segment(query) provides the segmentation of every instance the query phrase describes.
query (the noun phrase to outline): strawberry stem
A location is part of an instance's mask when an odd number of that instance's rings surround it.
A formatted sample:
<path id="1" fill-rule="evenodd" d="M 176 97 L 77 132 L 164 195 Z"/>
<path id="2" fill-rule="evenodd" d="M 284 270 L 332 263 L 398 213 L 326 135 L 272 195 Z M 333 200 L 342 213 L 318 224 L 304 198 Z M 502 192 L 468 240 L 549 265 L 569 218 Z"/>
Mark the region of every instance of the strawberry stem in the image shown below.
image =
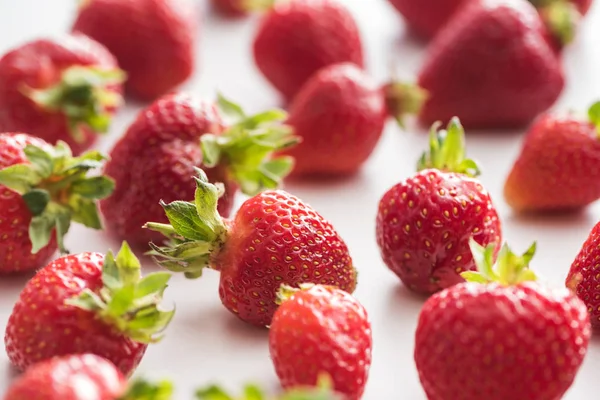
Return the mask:
<path id="1" fill-rule="evenodd" d="M 404 120 L 405 116 L 418 114 L 427 97 L 427 93 L 425 90 L 414 84 L 399 82 L 393 82 L 383 87 L 388 113 L 389 115 L 395 118 L 400 127 L 405 128 Z"/>
<path id="2" fill-rule="evenodd" d="M 127 392 L 116 400 L 172 400 L 174 390 L 172 382 L 167 381 L 161 381 L 157 383 L 150 382 L 142 379 L 136 379 L 130 383 Z"/>
<path id="3" fill-rule="evenodd" d="M 538 7 L 543 20 L 550 31 L 562 46 L 569 44 L 574 40 L 578 26 L 582 16 L 576 5 L 570 1 L 558 0 L 548 0 L 544 1 L 539 1 L 540 5 Z"/>
<path id="4" fill-rule="evenodd" d="M 598 137 L 600 140 L 600 101 L 598 101 L 591 105 L 589 109 L 588 110 L 588 117 L 590 122 L 595 126 L 597 131 Z"/>

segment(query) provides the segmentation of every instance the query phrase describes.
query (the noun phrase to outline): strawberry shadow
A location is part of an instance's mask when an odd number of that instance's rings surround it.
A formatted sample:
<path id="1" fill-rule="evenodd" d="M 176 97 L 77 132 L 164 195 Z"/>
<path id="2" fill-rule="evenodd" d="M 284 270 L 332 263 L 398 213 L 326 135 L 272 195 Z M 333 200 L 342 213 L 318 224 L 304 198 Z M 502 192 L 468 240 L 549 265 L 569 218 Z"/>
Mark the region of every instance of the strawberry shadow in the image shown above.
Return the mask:
<path id="1" fill-rule="evenodd" d="M 28 281 L 35 275 L 35 271 L 31 271 L 23 273 L 4 275 L 0 277 L 0 292 L 4 298 L 11 297 L 17 298 L 21 291 L 25 286 Z"/>
<path id="2" fill-rule="evenodd" d="M 3 373 L 5 377 L 5 379 L 4 380 L 9 384 L 6 386 L 10 387 L 10 384 L 16 380 L 21 374 L 21 371 L 20 371 L 15 367 L 7 361 L 6 362 L 3 368 L 4 369 Z M 0 370 L 2 369 L 1 367 Z"/>
<path id="3" fill-rule="evenodd" d="M 551 227 L 556 228 L 586 225 L 597 222 L 598 218 L 593 214 L 589 207 L 582 209 L 577 209 L 558 212 L 536 212 L 522 213 L 512 212 L 505 217 L 506 220 L 512 222 L 521 224 L 526 224 L 534 227 L 543 228 Z"/>

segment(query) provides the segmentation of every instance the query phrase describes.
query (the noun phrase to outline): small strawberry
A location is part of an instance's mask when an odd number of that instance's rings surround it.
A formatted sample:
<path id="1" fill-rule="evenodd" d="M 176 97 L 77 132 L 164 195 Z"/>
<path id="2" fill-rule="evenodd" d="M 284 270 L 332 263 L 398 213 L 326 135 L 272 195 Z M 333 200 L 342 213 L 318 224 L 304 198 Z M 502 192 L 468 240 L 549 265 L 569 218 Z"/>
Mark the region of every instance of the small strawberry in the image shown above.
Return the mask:
<path id="1" fill-rule="evenodd" d="M 107 360 L 96 355 L 88 353 L 58 357 L 43 361 L 32 366 L 21 376 L 15 381 L 4 396 L 3 400 L 30 400 L 34 399 L 43 400 L 170 400 L 173 391 L 171 384 L 165 381 L 154 384 L 138 379 L 129 384 L 119 370 Z"/>
<path id="2" fill-rule="evenodd" d="M 410 289 L 423 293 L 430 294 L 463 281 L 459 273 L 475 269 L 475 264 L 468 245 L 471 237 L 484 246 L 501 243 L 501 224 L 490 195 L 475 177 L 479 172 L 475 162 L 465 158 L 464 131 L 456 117 L 449 123 L 447 131 L 436 132 L 438 124 L 432 127 L 430 139 L 430 154 L 425 153 L 418 164 L 418 173 L 391 188 L 380 200 L 376 223 L 377 242 L 384 262 Z"/>
<path id="3" fill-rule="evenodd" d="M 188 278 L 199 278 L 206 267 L 221 271 L 219 293 L 224 306 L 244 321 L 259 326 L 268 326 L 277 307 L 275 302 L 277 292 L 282 284 L 296 287 L 302 283 L 316 283 L 335 286 L 350 293 L 354 291 L 356 284 L 356 273 L 347 246 L 329 222 L 299 199 L 281 190 L 263 192 L 245 201 L 233 219 L 223 220 L 217 211 L 219 188 L 210 183 L 202 170 L 197 170 L 195 202 L 175 201 L 169 204 L 161 203 L 171 224 L 149 223 L 145 227 L 162 233 L 172 240 L 162 248 L 152 243 L 153 253 L 158 264 L 170 270 L 184 272 Z"/>
<path id="4" fill-rule="evenodd" d="M 183 0 L 86 0 L 81 2 L 77 17 L 73 25 L 73 31 L 85 34 L 106 46 L 116 57 L 120 65 L 128 74 L 126 85 L 128 93 L 144 100 L 152 100 L 172 90 L 188 79 L 194 70 L 195 61 L 194 51 L 196 43 L 197 17 L 192 7 Z"/>
<path id="5" fill-rule="evenodd" d="M 121 86 L 124 76 L 115 59 L 104 46 L 82 35 L 66 35 L 59 37 L 34 40 L 9 51 L 0 58 L 0 132 L 24 132 L 39 137 L 52 144 L 56 144 L 59 140 L 66 141 L 76 155 L 90 147 L 96 140 L 98 134 L 108 131 L 112 116 L 121 103 Z"/>
<path id="6" fill-rule="evenodd" d="M 582 18 L 587 14 L 593 1 L 591 0 L 527 0 L 537 8 L 543 21 L 544 21 L 549 31 L 550 37 L 557 49 L 559 50 L 573 41 Z"/>
<path id="7" fill-rule="evenodd" d="M 359 30 L 353 17 L 346 8 L 335 0 L 290 0 L 275 3 L 262 19 L 254 40 L 253 50 L 256 64 L 265 77 L 289 102 L 309 78 L 322 67 L 341 62 L 351 62 L 363 68 L 363 49 Z"/>
<path id="8" fill-rule="evenodd" d="M 553 212 L 580 209 L 600 199 L 600 187 L 598 165 L 600 157 L 600 101 L 590 107 L 587 119 L 568 113 L 548 113 L 537 119 L 526 135 L 522 149 L 505 183 L 504 193 L 507 203 L 515 210 L 521 212 Z"/>
<path id="9" fill-rule="evenodd" d="M 65 254 L 64 237 L 69 229 L 71 221 L 80 223 L 90 228 L 97 229 L 102 228 L 96 207 L 97 200 L 104 198 L 112 192 L 114 184 L 111 180 L 103 176 L 87 177 L 88 172 L 101 166 L 104 156 L 95 151 L 90 151 L 76 158 L 72 157 L 68 145 L 60 140 L 54 148 L 41 139 L 20 133 L 0 133 L 0 274 L 33 270 L 45 264 L 58 248 Z"/>
<path id="10" fill-rule="evenodd" d="M 289 388 L 301 385 L 316 385 L 320 374 L 326 374 L 332 378 L 334 390 L 346 396 L 346 400 L 358 400 L 362 397 L 367 381 L 371 363 L 372 341 L 371 327 L 365 308 L 350 294 L 337 288 L 317 285 L 301 285 L 300 290 L 282 286 L 278 299 L 280 306 L 275 313 L 269 331 L 269 342 L 270 354 L 277 374 L 284 388 Z"/>
<path id="11" fill-rule="evenodd" d="M 527 267 L 535 251 L 535 244 L 522 256 L 517 256 L 506 246 L 499 252 L 497 268 L 493 268 L 494 249 L 492 244 L 484 249 L 472 240 L 473 256 L 477 261 L 479 272 L 464 272 L 464 276 L 468 281 L 435 294 L 424 305 L 418 320 L 414 357 L 421 382 L 429 400 L 461 399 L 466 400 L 497 400 L 520 399 L 553 400 L 560 399 L 573 382 L 586 353 L 591 333 L 590 321 L 584 304 L 567 289 L 546 287 L 536 282 L 535 274 Z"/>
<path id="12" fill-rule="evenodd" d="M 293 163 L 290 157 L 270 157 L 273 152 L 293 145 L 296 140 L 291 134 L 288 127 L 275 123 L 285 118 L 286 114 L 278 110 L 268 111 L 249 117 L 236 105 L 220 97 L 218 103 L 220 110 L 238 120 L 225 130 L 219 111 L 215 105 L 195 100 L 184 94 L 166 95 L 140 113 L 135 121 L 111 152 L 111 158 L 106 167 L 106 174 L 116 180 L 116 188 L 113 195 L 101 202 L 101 208 L 108 229 L 121 240 L 126 240 L 137 248 L 147 249 L 148 241 L 162 241 L 162 235 L 142 228 L 147 221 L 169 222 L 159 201 L 170 202 L 180 199 L 190 199 L 194 197 L 195 186 L 189 178 L 195 174 L 195 168 L 204 168 L 211 181 L 224 183 L 224 196 L 219 199 L 219 213 L 225 217 L 229 216 L 238 187 L 246 194 L 252 195 L 265 188 L 275 188 L 292 167 Z"/>
<path id="13" fill-rule="evenodd" d="M 164 272 L 156 272 L 141 278 L 139 263 L 125 241 L 115 259 L 110 251 L 105 255 L 89 252 L 61 257 L 42 269 L 27 283 L 14 307 L 6 326 L 5 341 L 7 354 L 12 364 L 21 370 L 25 370 L 33 364 L 58 356 L 73 354 L 92 353 L 103 357 L 114 363 L 123 374 L 130 375 L 137 366 L 145 353 L 148 344 L 160 339 L 159 335 L 167 326 L 173 315 L 174 311 L 160 311 L 159 304 L 171 274 Z"/>

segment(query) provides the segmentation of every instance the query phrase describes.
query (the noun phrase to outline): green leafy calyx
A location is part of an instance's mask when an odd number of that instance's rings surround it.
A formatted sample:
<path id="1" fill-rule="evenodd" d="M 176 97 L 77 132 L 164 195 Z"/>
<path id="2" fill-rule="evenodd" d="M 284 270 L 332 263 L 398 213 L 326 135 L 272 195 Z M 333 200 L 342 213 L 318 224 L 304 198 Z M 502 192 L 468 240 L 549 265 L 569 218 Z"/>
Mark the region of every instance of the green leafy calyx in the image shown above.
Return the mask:
<path id="1" fill-rule="evenodd" d="M 276 304 L 280 305 L 291 298 L 295 294 L 300 291 L 306 291 L 310 289 L 316 285 L 312 283 L 301 283 L 298 288 L 295 288 L 285 284 L 281 285 L 276 295 L 276 301 L 275 299 Z"/>
<path id="2" fill-rule="evenodd" d="M 552 34 L 559 43 L 564 46 L 570 43 L 574 40 L 582 16 L 574 1 L 567 0 L 529 0 L 532 4 L 538 8 L 543 19 L 546 25 Z"/>
<path id="3" fill-rule="evenodd" d="M 523 282 L 530 281 L 536 281 L 537 277 L 535 273 L 529 269 L 529 264 L 535 254 L 536 248 L 536 243 L 533 243 L 530 247 L 523 255 L 519 256 L 512 252 L 512 251 L 506 243 L 498 254 L 496 264 L 494 261 L 495 246 L 492 244 L 486 247 L 480 246 L 474 239 L 470 239 L 470 246 L 474 261 L 477 267 L 477 271 L 468 271 L 461 274 L 464 279 L 470 282 L 485 283 L 490 283 L 495 282 L 504 285 L 516 285 Z"/>
<path id="4" fill-rule="evenodd" d="M 598 101 L 591 105 L 589 109 L 588 110 L 588 116 L 590 123 L 592 123 L 596 128 L 598 137 L 600 138 L 600 101 Z"/>
<path id="5" fill-rule="evenodd" d="M 62 253 L 67 253 L 63 238 L 69 229 L 71 221 L 77 222 L 94 229 L 101 229 L 102 226 L 97 208 L 97 201 L 110 195 L 114 188 L 114 182 L 109 178 L 102 176 L 87 177 L 88 172 L 101 167 L 105 157 L 95 150 L 74 158 L 69 147 L 65 142 L 58 142 L 55 147 L 49 146 L 43 148 L 31 145 L 26 146 L 24 150 L 28 163 L 16 164 L 0 170 L 0 184 L 21 194 L 33 216 L 29 228 L 29 235 L 32 245 L 32 253 L 35 254 L 49 243 L 53 231 L 55 231 L 59 248 Z"/>
<path id="6" fill-rule="evenodd" d="M 122 96 L 111 87 L 122 83 L 125 79 L 125 73 L 119 69 L 113 69 L 107 70 L 96 67 L 74 66 L 64 70 L 58 83 L 47 88 L 39 89 L 26 88 L 22 91 L 39 106 L 44 109 L 53 112 L 63 112 L 68 121 L 71 135 L 76 141 L 81 142 L 84 138 L 82 127 L 86 127 L 96 133 L 104 133 L 108 130 L 111 120 L 111 110 L 122 104 Z"/>
<path id="7" fill-rule="evenodd" d="M 390 116 L 394 117 L 400 126 L 404 129 L 404 118 L 408 115 L 414 115 L 419 113 L 427 97 L 427 92 L 423 89 L 413 84 L 398 82 L 392 82 L 384 87 L 384 91 L 388 113 Z"/>
<path id="8" fill-rule="evenodd" d="M 459 119 L 454 116 L 449 123 L 447 129 L 439 130 L 440 122 L 434 123 L 430 131 L 429 144 L 429 152 L 425 152 L 420 159 L 417 166 L 418 171 L 422 170 L 432 168 L 448 172 L 453 172 L 460 173 L 474 177 L 479 175 L 480 171 L 477 164 L 474 160 L 466 158 L 465 149 L 465 133 Z"/>
<path id="9" fill-rule="evenodd" d="M 162 337 L 162 332 L 166 329 L 174 314 L 175 310 L 165 311 L 160 309 L 160 304 L 171 275 L 166 272 L 158 272 L 152 273 L 142 278 L 140 262 L 135 256 L 125 241 L 115 259 L 111 251 L 105 255 L 102 274 L 103 287 L 97 292 L 87 289 L 74 298 L 67 300 L 66 304 L 96 313 L 99 318 L 132 339 L 141 343 L 151 343 L 159 341 Z"/>
<path id="10" fill-rule="evenodd" d="M 227 229 L 217 210 L 218 200 L 222 192 L 222 188 L 209 182 L 205 173 L 200 169 L 196 169 L 198 176 L 194 177 L 196 184 L 196 188 L 194 202 L 176 201 L 167 204 L 161 203 L 170 224 L 152 223 L 147 223 L 144 227 L 163 234 L 167 239 L 167 243 L 163 247 L 150 242 L 152 250 L 148 254 L 152 255 L 157 263 L 163 267 L 174 272 L 182 272 L 190 279 L 199 278 L 202 274 L 203 269 L 210 266 L 211 255 L 219 251 L 226 239 Z"/>
<path id="11" fill-rule="evenodd" d="M 118 400 L 171 400 L 173 397 L 174 389 L 173 384 L 169 381 L 160 381 L 156 383 L 147 381 L 142 379 L 136 379 L 130 383 L 127 391 L 125 394 L 118 398 Z"/>
<path id="12" fill-rule="evenodd" d="M 203 163 L 208 167 L 213 167 L 219 164 L 225 164 L 231 177 L 239 184 L 242 191 L 248 195 L 254 195 L 265 189 L 272 189 L 277 188 L 292 169 L 294 164 L 293 158 L 286 156 L 272 156 L 276 152 L 281 151 L 297 144 L 300 140 L 293 135 L 291 127 L 281 123 L 288 116 L 283 110 L 271 110 L 251 116 L 247 116 L 240 106 L 219 95 L 218 102 L 221 112 L 235 120 L 228 130 L 221 135 L 206 134 L 202 136 L 201 142 L 203 154 Z"/>

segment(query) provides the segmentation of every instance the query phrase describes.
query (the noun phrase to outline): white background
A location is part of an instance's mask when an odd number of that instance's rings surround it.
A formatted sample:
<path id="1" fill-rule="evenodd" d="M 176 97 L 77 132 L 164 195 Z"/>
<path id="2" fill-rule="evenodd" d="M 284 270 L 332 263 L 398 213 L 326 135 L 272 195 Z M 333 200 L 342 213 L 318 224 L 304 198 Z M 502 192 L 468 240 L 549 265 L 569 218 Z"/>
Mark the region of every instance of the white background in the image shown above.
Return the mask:
<path id="1" fill-rule="evenodd" d="M 311 183 L 288 185 L 286 189 L 311 204 L 335 225 L 348 244 L 361 278 L 355 295 L 368 308 L 374 331 L 373 364 L 364 400 L 402 399 L 407 400 L 425 400 L 413 362 L 413 337 L 417 319 L 423 300 L 409 293 L 379 259 L 374 232 L 374 220 L 379 199 L 388 188 L 413 173 L 416 160 L 425 147 L 426 139 L 423 129 L 412 127 L 403 133 L 390 121 L 384 136 L 373 157 L 360 174 L 350 179 L 322 184 Z M 189 399 L 194 387 L 217 381 L 233 389 L 248 381 L 257 382 L 273 392 L 279 387 L 268 354 L 267 331 L 253 328 L 240 322 L 221 306 L 218 294 L 218 274 L 209 270 L 201 280 L 188 281 L 178 276 L 172 282 L 167 300 L 177 303 L 177 314 L 163 342 L 150 347 L 137 373 L 157 377 L 172 377 L 178 388 L 176 399 Z M 600 207 L 592 207 L 580 214 L 549 218 L 526 218 L 513 215 L 501 197 L 504 179 L 519 148 L 523 132 L 499 132 L 468 135 L 469 154 L 483 163 L 482 181 L 494 198 L 503 220 L 505 237 L 517 251 L 522 251 L 534 240 L 538 241 L 538 253 L 532 265 L 553 284 L 562 285 L 570 265 L 588 233 L 600 216 Z M 217 89 L 241 103 L 251 112 L 279 105 L 278 97 L 258 73 L 253 64 L 250 50 L 257 19 L 226 21 L 214 15 L 202 4 L 202 37 L 197 49 L 198 67 L 194 76 L 183 88 L 211 100 Z M 424 56 L 424 46 L 407 36 L 401 19 L 384 0 L 344 0 L 359 21 L 367 53 L 369 70 L 383 84 L 390 75 L 390 62 L 395 61 L 399 77 L 411 79 L 416 74 Z M 0 53 L 34 37 L 60 33 L 68 29 L 75 12 L 76 0 L 0 0 Z M 600 34 L 600 5 L 595 6 L 581 30 L 578 39 L 563 55 L 569 84 L 555 108 L 585 110 L 600 94 L 600 52 L 597 45 Z M 589 353 L 574 385 L 565 398 L 569 400 L 593 398 L 600 388 L 600 340 L 592 339 Z M 73 252 L 116 250 L 120 244 L 101 233 L 74 226 L 67 239 L 67 245 Z M 2 332 L 12 307 L 27 277 L 15 278 L 0 278 L 0 328 Z M 118 116 L 109 135 L 98 146 L 107 151 L 132 120 L 140 105 L 129 104 Z M 14 374 L 4 353 L 0 351 L 0 393 L 4 392 Z"/>

